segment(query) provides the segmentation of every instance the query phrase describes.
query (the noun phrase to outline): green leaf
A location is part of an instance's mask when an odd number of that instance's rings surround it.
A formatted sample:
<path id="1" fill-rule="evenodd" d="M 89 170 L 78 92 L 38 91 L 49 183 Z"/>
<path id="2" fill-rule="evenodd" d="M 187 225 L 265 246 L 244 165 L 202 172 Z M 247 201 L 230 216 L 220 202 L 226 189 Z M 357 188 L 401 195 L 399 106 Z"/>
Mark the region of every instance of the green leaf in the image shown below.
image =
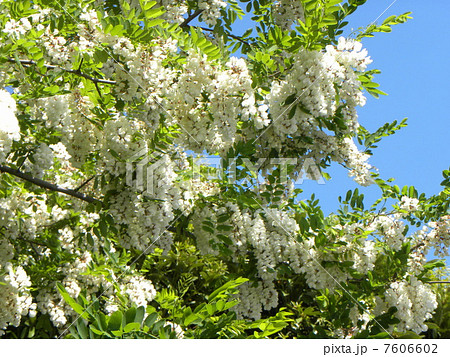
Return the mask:
<path id="1" fill-rule="evenodd" d="M 142 306 L 141 306 L 136 309 L 136 314 L 134 320 L 135 322 L 142 323 L 145 313 L 145 308 Z"/>
<path id="2" fill-rule="evenodd" d="M 118 337 L 122 337 L 123 333 L 123 331 L 119 330 L 115 331 L 110 332 L 115 336 Z"/>
<path id="3" fill-rule="evenodd" d="M 427 325 L 429 329 L 434 329 L 438 330 L 440 329 L 439 325 L 436 324 L 432 322 L 424 322 L 426 326 Z"/>
<path id="4" fill-rule="evenodd" d="M 144 324 L 150 328 L 152 328 L 158 317 L 158 314 L 155 312 L 153 312 L 145 319 Z"/>
<path id="5" fill-rule="evenodd" d="M 79 336 L 83 339 L 88 339 L 89 337 L 89 333 L 88 329 L 86 325 L 82 319 L 78 318 L 77 321 L 77 329 Z"/>
<path id="6" fill-rule="evenodd" d="M 137 311 L 135 307 L 130 307 L 125 313 L 125 320 L 124 318 L 125 324 L 127 324 L 135 321 L 136 311 Z"/>
<path id="7" fill-rule="evenodd" d="M 152 18 L 158 17 L 165 13 L 165 10 L 162 8 L 158 8 L 154 9 L 145 11 L 145 18 L 149 19 Z"/>
<path id="8" fill-rule="evenodd" d="M 149 2 L 144 2 L 143 6 L 142 7 L 143 10 L 146 11 L 150 9 L 155 5 L 158 3 L 155 1 L 147 1 Z"/>
<path id="9" fill-rule="evenodd" d="M 92 325 L 89 326 L 90 330 L 91 330 L 96 334 L 100 336 L 104 335 L 104 332 L 99 330 Z"/>
<path id="10" fill-rule="evenodd" d="M 85 312 L 84 308 L 75 301 L 67 292 L 62 284 L 58 282 L 57 284 L 57 288 L 63 298 L 72 308 L 75 312 L 79 314 L 82 318 L 86 319 L 90 318 L 87 312 Z"/>
<path id="11" fill-rule="evenodd" d="M 212 301 L 218 297 L 218 296 L 222 296 L 221 294 L 228 290 L 233 289 L 241 285 L 249 280 L 250 279 L 243 278 L 241 277 L 234 280 L 228 282 L 221 287 L 216 290 L 211 294 L 209 296 L 207 300 Z"/>
<path id="12" fill-rule="evenodd" d="M 110 317 L 108 323 L 108 329 L 112 331 L 119 330 L 121 329 L 122 324 L 122 320 L 123 316 L 121 311 L 115 311 Z"/>
<path id="13" fill-rule="evenodd" d="M 132 331 L 135 331 L 140 329 L 141 324 L 136 322 L 134 322 L 127 324 L 123 329 L 124 333 L 128 333 Z"/>
<path id="14" fill-rule="evenodd" d="M 187 326 L 191 324 L 195 321 L 199 320 L 201 318 L 196 314 L 194 313 L 188 316 L 184 319 L 184 326 Z"/>
<path id="15" fill-rule="evenodd" d="M 153 27 L 158 26 L 164 23 L 166 21 L 163 19 L 154 19 L 146 23 L 146 26 L 149 27 Z"/>

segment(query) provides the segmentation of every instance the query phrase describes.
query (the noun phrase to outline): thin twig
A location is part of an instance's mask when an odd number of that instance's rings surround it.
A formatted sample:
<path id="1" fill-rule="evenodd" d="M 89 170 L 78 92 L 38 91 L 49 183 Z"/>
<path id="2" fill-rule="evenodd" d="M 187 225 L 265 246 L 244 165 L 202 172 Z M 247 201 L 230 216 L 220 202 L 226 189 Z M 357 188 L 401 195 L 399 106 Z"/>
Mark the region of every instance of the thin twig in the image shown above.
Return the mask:
<path id="1" fill-rule="evenodd" d="M 419 243 L 410 249 L 411 252 L 413 252 L 419 248 L 426 245 L 424 244 L 426 243 L 420 242 L 422 243 Z"/>
<path id="2" fill-rule="evenodd" d="M 80 186 L 74 189 L 74 191 L 78 192 L 78 191 L 91 181 L 91 180 L 95 178 L 97 176 L 93 176 L 91 177 L 80 185 Z"/>
<path id="3" fill-rule="evenodd" d="M 58 69 L 64 71 L 68 73 L 71 73 L 89 80 L 96 84 L 98 83 L 115 85 L 117 81 L 96 78 L 88 75 L 84 73 L 82 73 L 80 69 L 74 70 L 70 69 L 66 69 L 55 65 L 45 64 L 44 63 L 44 67 L 51 70 L 54 69 Z M 36 66 L 37 64 L 38 63 L 32 60 L 19 60 L 19 61 L 22 65 L 31 66 Z M 8 58 L 7 61 L 12 63 L 16 63 L 16 60 L 12 58 Z"/>
<path id="4" fill-rule="evenodd" d="M 180 25 L 181 28 L 187 27 L 191 21 L 201 14 L 204 10 L 201 10 L 199 9 L 185 19 Z"/>
<path id="5" fill-rule="evenodd" d="M 429 281 L 425 283 L 432 284 L 450 284 L 450 281 Z"/>
<path id="6" fill-rule="evenodd" d="M 0 165 L 0 172 L 8 173 L 12 175 L 20 178 L 24 180 L 32 183 L 40 187 L 53 191 L 63 193 L 90 203 L 101 202 L 101 201 L 89 196 L 71 189 L 67 189 L 37 178 L 31 176 L 31 175 L 24 173 L 19 170 L 8 167 L 9 166 Z"/>
<path id="7" fill-rule="evenodd" d="M 97 82 L 94 82 L 94 84 L 98 93 L 100 97 L 101 98 L 102 98 L 102 94 L 100 90 Z"/>
<path id="8" fill-rule="evenodd" d="M 226 36 L 228 36 L 232 38 L 237 40 L 246 45 L 251 46 L 251 45 L 248 41 L 244 40 L 240 37 L 232 34 L 228 34 L 227 32 Z M 201 30 L 209 32 L 214 32 L 214 30 L 212 29 L 207 28 L 203 27 L 199 27 Z"/>
<path id="9" fill-rule="evenodd" d="M 38 242 L 31 240 L 26 239 L 21 236 L 19 236 L 19 239 L 22 241 L 29 243 L 33 245 L 43 246 L 44 247 L 51 248 L 53 247 L 49 245 L 44 243 Z M 36 250 L 34 251 L 38 254 L 39 254 Z"/>

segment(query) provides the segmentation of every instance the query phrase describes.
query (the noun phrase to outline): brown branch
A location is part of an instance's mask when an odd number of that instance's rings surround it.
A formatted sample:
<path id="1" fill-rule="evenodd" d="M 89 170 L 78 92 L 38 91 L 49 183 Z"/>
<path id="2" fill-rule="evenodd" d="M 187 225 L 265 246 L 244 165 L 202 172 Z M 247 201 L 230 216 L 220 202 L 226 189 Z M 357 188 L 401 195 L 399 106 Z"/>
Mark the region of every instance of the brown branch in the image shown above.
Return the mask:
<path id="1" fill-rule="evenodd" d="M 30 175 L 22 172 L 16 169 L 11 168 L 0 164 L 0 172 L 7 173 L 20 178 L 24 180 L 32 183 L 40 187 L 53 191 L 63 193 L 90 203 L 101 202 L 101 201 L 89 196 L 71 189 L 67 189 L 37 178 L 33 177 Z"/>
<path id="2" fill-rule="evenodd" d="M 96 177 L 94 176 L 91 177 L 80 185 L 80 186 L 74 189 L 74 191 L 78 192 L 78 191 L 86 185 L 92 180 Z"/>
<path id="3" fill-rule="evenodd" d="M 84 73 L 82 73 L 80 69 L 74 70 L 70 69 L 66 69 L 55 65 L 45 64 L 44 63 L 44 67 L 51 70 L 54 69 L 58 69 L 67 72 L 67 73 L 71 73 L 89 80 L 96 84 L 100 83 L 103 84 L 109 84 L 113 85 L 116 84 L 116 81 L 96 78 L 88 75 Z M 36 66 L 37 64 L 38 63 L 32 60 L 19 60 L 19 61 L 22 65 L 29 66 Z M 16 60 L 12 58 L 8 58 L 7 61 L 11 63 L 16 63 Z"/>
<path id="4" fill-rule="evenodd" d="M 424 244 L 426 243 L 420 242 L 422 243 L 419 243 L 410 249 L 411 252 L 413 252 L 419 248 L 426 245 Z"/>
<path id="5" fill-rule="evenodd" d="M 228 36 L 232 38 L 237 40 L 246 45 L 251 46 L 251 45 L 248 41 L 244 40 L 240 37 L 232 34 L 227 33 L 226 36 Z M 207 28 L 203 27 L 199 27 L 201 30 L 209 32 L 214 32 L 214 30 L 212 29 Z"/>
<path id="6" fill-rule="evenodd" d="M 36 245 L 45 247 L 49 248 L 53 248 L 53 247 L 47 244 L 26 239 L 21 236 L 17 237 L 22 241 L 29 243 L 33 245 Z M 36 250 L 34 251 L 38 254 L 39 254 Z"/>
<path id="7" fill-rule="evenodd" d="M 429 281 L 425 283 L 432 284 L 450 284 L 450 281 Z"/>
<path id="8" fill-rule="evenodd" d="M 194 13 L 187 17 L 180 25 L 181 28 L 187 27 L 191 21 L 201 14 L 204 10 L 197 9 Z"/>

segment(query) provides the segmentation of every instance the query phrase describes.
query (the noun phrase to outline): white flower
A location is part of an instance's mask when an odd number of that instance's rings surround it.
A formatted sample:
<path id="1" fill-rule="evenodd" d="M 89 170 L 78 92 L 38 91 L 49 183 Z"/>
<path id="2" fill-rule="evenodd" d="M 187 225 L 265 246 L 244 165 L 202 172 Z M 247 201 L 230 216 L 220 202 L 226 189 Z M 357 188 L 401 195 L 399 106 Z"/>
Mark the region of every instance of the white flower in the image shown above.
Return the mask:
<path id="1" fill-rule="evenodd" d="M 33 162 L 31 170 L 32 171 L 32 175 L 39 178 L 43 177 L 45 171 L 49 169 L 53 166 L 53 159 L 54 157 L 52 149 L 45 143 L 41 143 L 33 155 Z"/>
<path id="2" fill-rule="evenodd" d="M 411 277 L 409 282 L 405 280 L 391 283 L 390 288 L 386 291 L 385 300 L 388 305 L 397 307 L 397 311 L 394 315 L 401 321 L 397 326 L 397 330 L 400 332 L 411 330 L 417 333 L 421 333 L 423 331 L 427 331 L 428 327 L 423 322 L 432 317 L 432 312 L 436 309 L 437 305 L 436 297 L 431 288 L 415 278 L 416 277 Z"/>
<path id="3" fill-rule="evenodd" d="M 401 199 L 400 205 L 400 209 L 405 210 L 408 212 L 415 212 L 418 208 L 419 204 L 419 200 L 415 198 L 411 198 L 406 196 L 403 196 Z"/>
<path id="4" fill-rule="evenodd" d="M 279 0 L 274 3 L 273 8 L 273 16 L 275 23 L 279 26 L 284 30 L 290 30 L 293 24 L 297 21 L 304 21 L 304 11 L 303 6 L 300 0 Z"/>
<path id="5" fill-rule="evenodd" d="M 0 278 L 0 282 L 3 283 L 0 287 L 0 336 L 4 334 L 4 329 L 11 325 L 16 327 L 20 325 L 21 317 L 28 314 L 33 315 L 36 308 L 36 304 L 32 302 L 32 298 L 29 291 L 31 284 L 30 280 L 25 271 L 22 267 L 13 267 L 9 261 L 4 267 L 6 274 Z"/>
<path id="6" fill-rule="evenodd" d="M 20 130 L 18 121 L 15 114 L 17 109 L 16 108 L 16 102 L 12 97 L 10 93 L 4 90 L 0 90 L 0 162 L 3 162 L 11 149 L 12 141 L 20 139 Z"/>
<path id="7" fill-rule="evenodd" d="M 15 140 L 19 140 L 20 136 L 20 130 L 18 121 L 15 115 L 16 111 L 16 103 L 14 99 L 8 91 L 4 90 L 0 90 L 0 131 L 9 135 L 11 139 Z"/>
<path id="8" fill-rule="evenodd" d="M 141 276 L 130 276 L 132 277 L 127 277 L 127 281 L 121 288 L 125 294 L 127 294 L 131 302 L 138 306 L 142 306 L 146 307 L 148 303 L 154 299 L 156 292 L 151 282 L 151 281 L 145 279 Z"/>
<path id="9" fill-rule="evenodd" d="M 201 20 L 210 26 L 215 26 L 217 20 L 220 16 L 221 9 L 226 7 L 227 3 L 223 1 L 219 0 L 209 0 L 207 1 L 203 0 L 199 0 L 198 5 L 199 9 L 203 10 L 201 16 Z"/>

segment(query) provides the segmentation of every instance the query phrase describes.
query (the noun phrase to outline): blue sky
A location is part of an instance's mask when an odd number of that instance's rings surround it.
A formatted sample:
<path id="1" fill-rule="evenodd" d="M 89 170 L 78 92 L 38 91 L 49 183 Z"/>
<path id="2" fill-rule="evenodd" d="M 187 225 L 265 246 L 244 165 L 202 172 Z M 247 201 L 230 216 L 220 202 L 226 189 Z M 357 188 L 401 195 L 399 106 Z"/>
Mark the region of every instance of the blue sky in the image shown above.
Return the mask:
<path id="1" fill-rule="evenodd" d="M 389 138 L 385 138 L 375 150 L 370 163 L 379 169 L 381 177 L 386 179 L 392 177 L 396 179 L 395 183 L 401 187 L 405 185 L 413 185 L 421 192 L 431 195 L 440 192 L 442 177 L 441 172 L 450 166 L 448 136 L 450 129 L 449 115 L 446 106 L 449 94 L 450 72 L 445 65 L 450 55 L 447 40 L 450 36 L 450 28 L 448 24 L 448 15 L 450 11 L 450 2 L 445 0 L 434 0 L 431 7 L 430 2 L 397 0 L 386 12 L 378 22 L 391 15 L 412 11 L 413 19 L 404 24 L 395 26 L 392 33 L 379 33 L 373 38 L 367 38 L 362 41 L 373 60 L 371 67 L 383 71 L 374 80 L 380 84 L 380 89 L 389 94 L 376 99 L 369 96 L 365 107 L 359 109 L 360 122 L 370 130 L 374 130 L 387 122 L 408 117 L 408 126 Z M 333 198 L 357 186 L 348 179 L 345 169 L 335 166 L 330 171 L 333 180 L 322 186 L 315 184 L 305 186 L 304 190 L 315 190 L 326 212 L 334 211 L 338 204 Z M 392 0 L 370 0 L 350 17 L 347 33 L 351 32 L 351 28 L 357 28 L 371 23 L 392 4 Z M 375 199 L 379 190 L 374 187 L 360 188 L 369 199 Z"/>
<path id="2" fill-rule="evenodd" d="M 386 12 L 379 21 L 391 15 L 412 11 L 412 20 L 394 27 L 391 33 L 379 33 L 373 38 L 364 38 L 363 43 L 374 61 L 370 67 L 382 70 L 375 80 L 380 84 L 380 89 L 389 94 L 378 99 L 368 97 L 367 105 L 359 110 L 360 122 L 370 130 L 374 130 L 386 122 L 408 117 L 408 125 L 393 136 L 384 139 L 369 162 L 379 169 L 381 177 L 385 179 L 393 177 L 398 186 L 412 185 L 428 196 L 440 192 L 442 177 L 441 172 L 450 166 L 450 149 L 449 145 L 450 123 L 450 116 L 448 111 L 450 74 L 448 67 L 450 52 L 447 41 L 450 36 L 448 17 L 450 13 L 450 2 L 446 0 L 434 0 L 431 7 L 430 2 L 397 0 Z M 326 214 L 338 208 L 337 196 L 357 186 L 348 179 L 344 168 L 334 167 L 330 171 L 332 180 L 321 186 L 311 182 L 305 190 L 314 190 Z M 349 18 L 349 30 L 371 23 L 392 4 L 392 0 L 370 0 Z M 379 191 L 376 187 L 360 188 L 370 202 L 377 198 Z M 448 257 L 446 266 L 450 265 Z"/>

